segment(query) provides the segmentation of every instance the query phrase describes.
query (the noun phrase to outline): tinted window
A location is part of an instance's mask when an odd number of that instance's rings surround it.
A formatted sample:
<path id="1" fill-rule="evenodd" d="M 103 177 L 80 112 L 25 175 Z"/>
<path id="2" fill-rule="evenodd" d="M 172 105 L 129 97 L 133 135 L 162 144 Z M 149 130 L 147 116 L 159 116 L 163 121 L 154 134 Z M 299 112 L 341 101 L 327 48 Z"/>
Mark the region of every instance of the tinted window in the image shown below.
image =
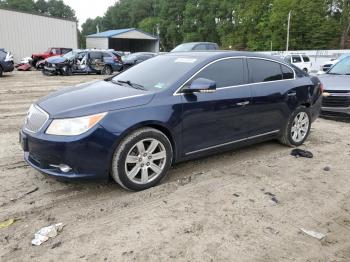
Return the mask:
<path id="1" fill-rule="evenodd" d="M 298 55 L 296 56 L 292 56 L 292 63 L 301 63 L 302 61 L 300 56 Z"/>
<path id="2" fill-rule="evenodd" d="M 207 45 L 201 44 L 197 45 L 192 49 L 195 50 L 206 50 L 207 49 L 206 46 Z"/>
<path id="3" fill-rule="evenodd" d="M 282 80 L 282 73 L 281 68 L 279 63 L 261 59 L 248 59 L 248 65 L 249 69 L 250 79 L 252 83 L 266 82 L 271 81 Z"/>
<path id="4" fill-rule="evenodd" d="M 217 50 L 218 48 L 216 44 L 207 44 L 207 49 L 210 50 Z"/>
<path id="5" fill-rule="evenodd" d="M 209 79 L 216 82 L 218 88 L 233 86 L 237 85 L 244 84 L 244 74 L 243 59 L 228 59 L 216 62 L 209 66 L 204 69 L 193 78 L 192 81 L 199 78 L 204 78 Z"/>
<path id="6" fill-rule="evenodd" d="M 283 79 L 293 79 L 294 77 L 294 71 L 290 68 L 286 66 L 282 65 L 281 66 L 283 75 Z"/>
<path id="7" fill-rule="evenodd" d="M 108 53 L 103 53 L 103 57 L 111 57 L 112 55 Z"/>
<path id="8" fill-rule="evenodd" d="M 302 57 L 303 57 L 304 62 L 310 62 L 310 60 L 308 56 L 303 55 Z"/>
<path id="9" fill-rule="evenodd" d="M 100 52 L 91 52 L 90 55 L 90 59 L 102 59 L 102 53 Z"/>

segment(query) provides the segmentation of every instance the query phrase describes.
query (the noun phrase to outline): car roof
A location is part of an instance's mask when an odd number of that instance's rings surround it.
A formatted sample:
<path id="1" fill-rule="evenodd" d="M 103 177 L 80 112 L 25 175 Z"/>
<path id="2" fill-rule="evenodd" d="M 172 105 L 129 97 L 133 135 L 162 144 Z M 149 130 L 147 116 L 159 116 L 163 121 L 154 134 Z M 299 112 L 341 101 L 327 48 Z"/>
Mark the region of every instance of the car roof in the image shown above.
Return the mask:
<path id="1" fill-rule="evenodd" d="M 267 59 L 276 61 L 281 63 L 286 64 L 286 63 L 282 58 L 274 56 L 259 53 L 255 52 L 241 51 L 232 51 L 216 50 L 212 50 L 210 51 L 195 51 L 177 52 L 173 52 L 162 55 L 165 56 L 187 57 L 192 58 L 200 58 L 204 60 L 214 60 L 227 57 L 250 57 Z"/>

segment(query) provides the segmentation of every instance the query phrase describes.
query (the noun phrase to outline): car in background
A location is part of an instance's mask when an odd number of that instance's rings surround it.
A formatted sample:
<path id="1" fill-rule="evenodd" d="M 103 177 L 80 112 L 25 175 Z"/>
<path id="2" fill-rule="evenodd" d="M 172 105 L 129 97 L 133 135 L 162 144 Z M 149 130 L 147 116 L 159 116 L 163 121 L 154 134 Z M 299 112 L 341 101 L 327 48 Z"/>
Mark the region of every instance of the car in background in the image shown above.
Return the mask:
<path id="1" fill-rule="evenodd" d="M 31 55 L 32 60 L 31 62 L 33 67 L 35 67 L 38 69 L 42 69 L 42 63 L 40 63 L 38 64 L 39 68 L 37 68 L 37 63 L 42 60 L 44 60 L 50 57 L 55 56 L 60 56 L 72 51 L 72 48 L 63 48 L 51 47 L 53 48 L 48 48 L 47 52 L 32 54 L 32 57 Z"/>
<path id="2" fill-rule="evenodd" d="M 192 42 L 190 43 L 184 43 L 179 45 L 172 50 L 170 51 L 173 52 L 179 52 L 196 51 L 215 50 L 219 50 L 219 47 L 217 43 L 207 42 Z"/>
<path id="3" fill-rule="evenodd" d="M 41 99 L 31 106 L 20 132 L 20 139 L 26 162 L 36 169 L 55 177 L 67 179 L 109 179 L 110 176 L 123 187 L 132 190 L 142 190 L 155 186 L 164 178 L 172 164 L 263 141 L 277 139 L 287 146 L 301 146 L 309 135 L 312 122 L 318 117 L 321 108 L 322 96 L 321 84 L 317 77 L 309 76 L 299 69 L 273 57 L 249 52 L 217 52 L 201 52 L 171 53 L 157 56 L 107 79 L 60 90 Z"/>
<path id="4" fill-rule="evenodd" d="M 136 52 L 138 53 L 133 53 L 126 56 L 122 58 L 123 64 L 123 70 L 125 70 L 135 65 L 145 61 L 158 55 L 156 53 L 146 52 Z"/>
<path id="5" fill-rule="evenodd" d="M 14 63 L 12 54 L 10 52 L 6 52 L 3 48 L 1 51 L 0 49 L 0 78 L 3 74 L 3 72 L 12 72 L 14 69 Z"/>
<path id="6" fill-rule="evenodd" d="M 62 56 L 51 57 L 45 60 L 45 63 L 42 72 L 46 75 L 56 75 L 89 74 L 94 73 L 98 74 L 109 75 L 116 71 L 122 70 L 123 66 L 122 62 L 121 57 L 118 53 L 114 51 L 102 50 L 92 49 L 94 50 L 74 50 Z"/>
<path id="7" fill-rule="evenodd" d="M 304 72 L 309 73 L 311 70 L 312 64 L 310 59 L 309 56 L 308 56 L 304 54 L 288 54 L 284 56 L 283 59 L 287 62 L 294 65 L 304 71 Z"/>
<path id="8" fill-rule="evenodd" d="M 343 118 L 350 119 L 350 56 L 347 56 L 340 61 L 336 64 L 328 71 L 324 74 L 318 76 L 323 85 L 324 90 L 323 97 L 322 111 L 322 115 L 326 117 Z"/>
<path id="9" fill-rule="evenodd" d="M 320 66 L 320 69 L 317 74 L 323 74 L 327 72 L 331 67 L 343 59 L 350 56 L 350 53 L 345 53 L 347 54 L 342 54 L 341 56 L 336 59 L 332 59 L 326 62 Z"/>

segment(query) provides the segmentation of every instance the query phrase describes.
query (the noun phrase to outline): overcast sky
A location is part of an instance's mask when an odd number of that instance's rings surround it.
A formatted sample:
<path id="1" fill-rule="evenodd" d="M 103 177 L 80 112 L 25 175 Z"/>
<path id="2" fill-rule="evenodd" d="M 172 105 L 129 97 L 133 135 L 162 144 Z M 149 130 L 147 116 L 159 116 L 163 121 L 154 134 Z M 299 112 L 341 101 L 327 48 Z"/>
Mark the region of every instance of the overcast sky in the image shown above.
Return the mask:
<path id="1" fill-rule="evenodd" d="M 79 28 L 85 22 L 87 18 L 94 18 L 98 16 L 103 16 L 109 6 L 113 5 L 117 0 L 102 0 L 94 1 L 88 0 L 90 1 L 84 0 L 63 0 L 64 2 L 75 10 L 77 18 L 79 19 Z"/>

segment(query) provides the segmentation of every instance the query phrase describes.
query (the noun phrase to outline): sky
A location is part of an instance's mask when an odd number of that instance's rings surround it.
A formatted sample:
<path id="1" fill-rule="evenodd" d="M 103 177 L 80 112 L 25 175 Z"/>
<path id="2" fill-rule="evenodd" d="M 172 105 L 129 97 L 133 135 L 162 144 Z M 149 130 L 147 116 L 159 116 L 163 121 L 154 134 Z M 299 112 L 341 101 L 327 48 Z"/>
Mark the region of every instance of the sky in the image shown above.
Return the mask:
<path id="1" fill-rule="evenodd" d="M 78 18 L 79 22 L 79 26 L 81 29 L 81 25 L 85 22 L 87 18 L 94 18 L 98 16 L 103 16 L 109 6 L 113 5 L 117 0 L 100 0 L 96 1 L 90 0 L 63 0 L 65 3 L 75 10 L 77 18 Z"/>

